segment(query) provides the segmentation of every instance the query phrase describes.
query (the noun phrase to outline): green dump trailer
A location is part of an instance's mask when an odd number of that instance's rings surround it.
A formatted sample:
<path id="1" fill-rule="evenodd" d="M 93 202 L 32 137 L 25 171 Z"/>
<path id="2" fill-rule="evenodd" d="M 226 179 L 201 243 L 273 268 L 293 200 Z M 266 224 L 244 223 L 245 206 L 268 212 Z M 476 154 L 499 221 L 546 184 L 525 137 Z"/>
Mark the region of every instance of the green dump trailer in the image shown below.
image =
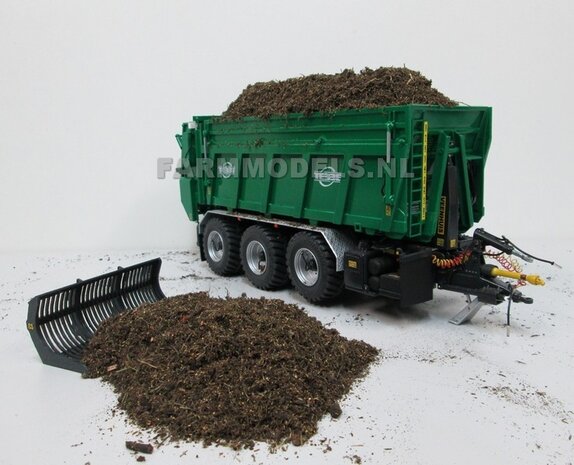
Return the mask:
<path id="1" fill-rule="evenodd" d="M 197 235 L 201 256 L 216 274 L 226 276 L 244 273 L 254 286 L 268 291 L 292 284 L 304 298 L 315 303 L 329 303 L 344 289 L 368 295 L 396 299 L 404 306 L 429 301 L 436 287 L 467 295 L 467 305 L 449 321 L 458 324 L 471 320 L 483 303 L 533 302 L 519 291 L 517 284 L 500 278 L 513 278 L 519 283 L 544 284 L 537 275 L 524 275 L 509 258 L 502 269 L 486 262 L 485 257 L 505 258 L 502 254 L 515 255 L 529 261 L 536 258 L 516 247 L 511 241 L 477 229 L 470 235 L 465 234 L 484 214 L 483 194 L 485 165 L 491 139 L 491 109 L 487 107 L 450 107 L 409 105 L 383 108 L 281 116 L 265 120 L 252 118 L 230 121 L 217 117 L 196 117 L 176 136 L 182 151 L 180 174 L 181 199 L 190 220 L 198 222 Z M 35 296 L 29 303 L 27 328 L 44 363 L 81 372 L 84 349 L 101 322 L 114 315 L 165 297 L 159 286 L 160 259 L 154 259 Z"/>
<path id="2" fill-rule="evenodd" d="M 471 236 L 463 234 L 484 216 L 484 170 L 491 140 L 492 114 L 490 107 L 407 105 L 373 109 L 346 110 L 333 113 L 293 114 L 262 119 L 251 117 L 231 121 L 217 116 L 199 116 L 182 126 L 182 133 L 176 136 L 182 152 L 180 176 L 181 201 L 190 220 L 198 222 L 198 239 L 201 255 L 216 274 L 227 276 L 244 272 L 256 287 L 267 290 L 281 288 L 291 283 L 309 301 L 318 303 L 331 302 L 344 288 L 369 295 L 380 295 L 399 300 L 402 306 L 431 300 L 435 286 L 469 295 L 469 303 L 456 322 L 469 320 L 481 303 L 499 304 L 508 296 L 513 301 L 532 302 L 500 276 L 525 280 L 526 276 L 485 264 L 485 246 L 529 259 L 509 242 L 479 229 Z M 530 282 L 541 284 L 539 277 L 527 276 Z"/>

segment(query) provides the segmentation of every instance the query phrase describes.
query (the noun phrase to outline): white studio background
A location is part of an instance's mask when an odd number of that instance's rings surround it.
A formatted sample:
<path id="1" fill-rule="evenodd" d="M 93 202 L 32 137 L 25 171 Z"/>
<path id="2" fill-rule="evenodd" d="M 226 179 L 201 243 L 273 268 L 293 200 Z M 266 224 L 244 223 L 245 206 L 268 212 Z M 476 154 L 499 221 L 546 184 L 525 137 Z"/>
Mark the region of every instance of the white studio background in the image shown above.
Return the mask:
<path id="1" fill-rule="evenodd" d="M 494 233 L 518 237 L 573 237 L 572 196 L 574 105 L 573 82 L 574 4 L 571 0 L 542 1 L 318 1 L 156 1 L 0 0 L 0 250 L 74 250 L 136 248 L 190 248 L 194 229 L 179 202 L 178 182 L 156 179 L 157 157 L 179 157 L 174 134 L 195 114 L 220 114 L 248 83 L 321 72 L 331 73 L 350 68 L 406 65 L 432 78 L 435 86 L 450 97 L 469 104 L 494 106 L 494 137 L 487 170 L 486 220 L 482 223 Z"/>

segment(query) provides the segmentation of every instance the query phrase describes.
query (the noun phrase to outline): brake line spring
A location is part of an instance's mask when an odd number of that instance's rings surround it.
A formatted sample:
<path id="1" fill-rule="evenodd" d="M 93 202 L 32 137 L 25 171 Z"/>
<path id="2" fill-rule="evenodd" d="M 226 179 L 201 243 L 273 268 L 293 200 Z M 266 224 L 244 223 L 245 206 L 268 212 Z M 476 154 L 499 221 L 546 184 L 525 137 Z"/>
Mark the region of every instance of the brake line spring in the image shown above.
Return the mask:
<path id="1" fill-rule="evenodd" d="M 437 267 L 441 269 L 448 269 L 456 267 L 461 265 L 467 262 L 471 255 L 472 251 L 469 249 L 460 253 L 453 258 L 442 258 L 435 255 L 432 256 L 432 263 Z"/>
<path id="2" fill-rule="evenodd" d="M 495 251 L 491 249 L 487 251 L 487 255 L 496 260 L 500 265 L 500 266 L 508 271 L 512 271 L 517 272 L 523 274 L 523 267 L 517 259 L 506 254 L 500 254 Z M 526 285 L 526 282 L 523 280 L 518 280 L 512 287 L 520 287 Z"/>

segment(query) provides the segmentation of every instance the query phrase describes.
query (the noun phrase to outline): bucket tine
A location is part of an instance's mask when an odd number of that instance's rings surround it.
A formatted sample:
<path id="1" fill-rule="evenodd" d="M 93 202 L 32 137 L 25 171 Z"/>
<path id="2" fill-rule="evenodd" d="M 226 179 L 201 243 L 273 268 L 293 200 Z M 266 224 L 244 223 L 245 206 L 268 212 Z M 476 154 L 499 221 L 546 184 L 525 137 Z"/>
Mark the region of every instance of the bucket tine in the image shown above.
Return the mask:
<path id="1" fill-rule="evenodd" d="M 46 364 L 83 373 L 86 367 L 81 361 L 85 347 L 101 323 L 111 317 L 127 310 L 132 309 L 144 303 L 151 303 L 165 298 L 159 284 L 159 274 L 161 266 L 161 258 L 154 259 L 86 280 L 79 280 L 74 284 L 36 296 L 29 301 L 27 327 L 42 362 Z"/>

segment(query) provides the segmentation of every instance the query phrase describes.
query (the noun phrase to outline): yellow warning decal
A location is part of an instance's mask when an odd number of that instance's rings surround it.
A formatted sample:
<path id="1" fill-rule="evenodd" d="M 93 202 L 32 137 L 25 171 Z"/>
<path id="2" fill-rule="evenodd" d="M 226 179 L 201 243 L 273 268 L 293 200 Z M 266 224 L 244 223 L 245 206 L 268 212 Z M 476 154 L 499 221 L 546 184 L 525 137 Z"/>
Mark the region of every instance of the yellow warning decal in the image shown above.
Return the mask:
<path id="1" fill-rule="evenodd" d="M 422 159 L 422 175 L 421 198 L 421 221 L 426 221 L 427 203 L 427 165 L 428 143 L 428 121 L 424 121 L 423 124 Z"/>
<path id="2" fill-rule="evenodd" d="M 441 196 L 440 202 L 440 206 L 438 222 L 437 234 L 441 236 L 445 236 L 446 220 L 446 203 L 447 199 L 446 196 Z"/>
<path id="3" fill-rule="evenodd" d="M 27 323 L 27 328 L 29 331 L 33 331 L 34 329 L 34 324 L 32 323 Z"/>
<path id="4" fill-rule="evenodd" d="M 356 260 L 349 259 L 347 262 L 347 264 L 348 268 L 355 269 L 359 268 L 358 267 L 358 264 Z"/>

